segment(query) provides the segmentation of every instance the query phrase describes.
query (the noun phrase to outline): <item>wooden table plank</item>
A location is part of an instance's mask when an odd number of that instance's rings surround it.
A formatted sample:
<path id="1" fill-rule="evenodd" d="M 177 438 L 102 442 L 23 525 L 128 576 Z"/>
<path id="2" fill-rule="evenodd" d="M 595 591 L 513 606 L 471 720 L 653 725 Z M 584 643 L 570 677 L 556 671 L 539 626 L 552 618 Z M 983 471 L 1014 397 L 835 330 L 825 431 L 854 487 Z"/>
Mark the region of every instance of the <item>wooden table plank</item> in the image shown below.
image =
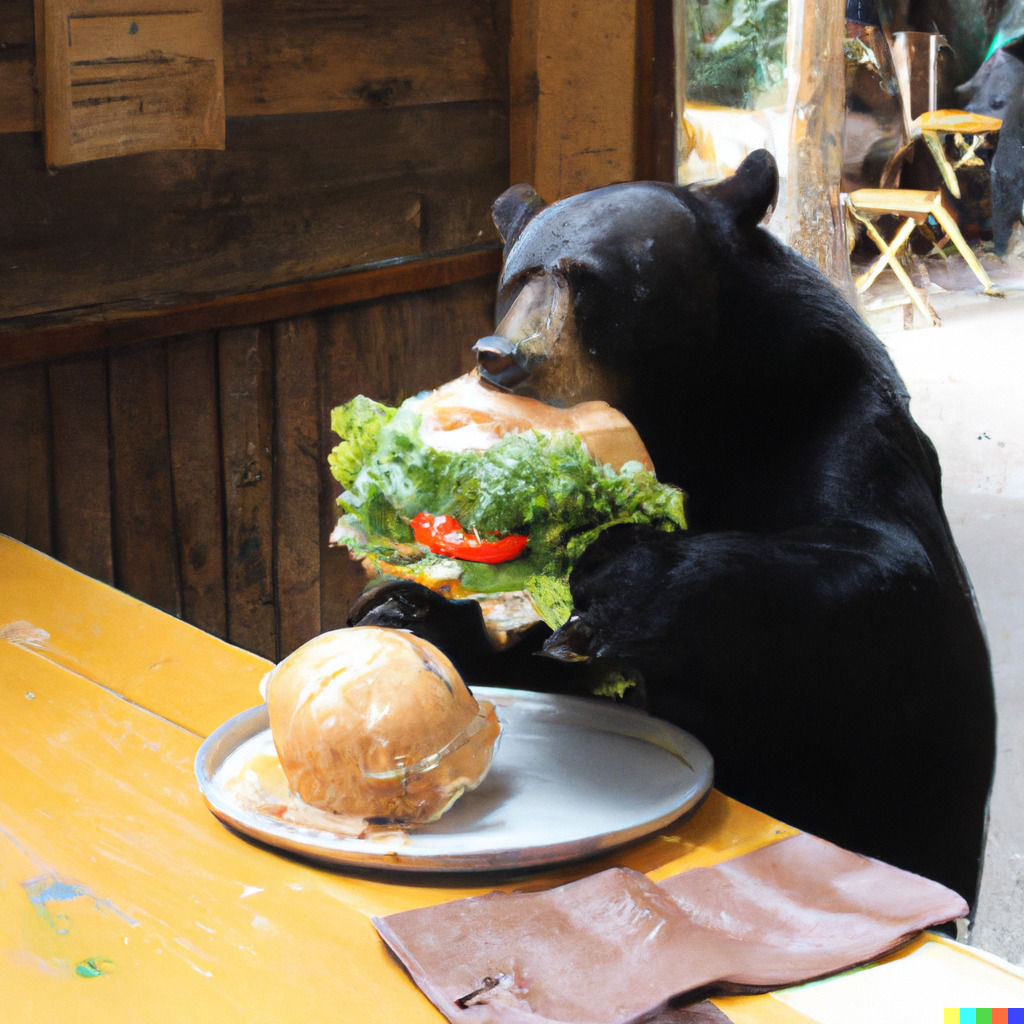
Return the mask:
<path id="1" fill-rule="evenodd" d="M 281 1021 L 321 1019 L 329 1007 L 332 1020 L 434 1021 L 438 1016 L 392 962 L 374 932 L 368 915 L 420 903 L 420 891 L 339 876 L 253 846 L 230 833 L 205 809 L 191 769 L 198 738 L 35 654 L 11 644 L 0 644 L 1 711 L 0 782 L 0 943 L 8 954 L 0 959 L 0 989 L 15 999 L 17 1021 L 48 1021 L 72 997 L 77 1021 L 107 1021 L 130 1018 L 139 1021 Z"/>
<path id="2" fill-rule="evenodd" d="M 140 602 L 7 537 L 0 537 L 0 630 L 20 622 L 22 639 L 47 659 L 120 694 L 203 737 L 238 712 L 261 702 L 257 686 L 271 664 Z"/>
<path id="3" fill-rule="evenodd" d="M 501 888 L 548 889 L 618 862 L 658 878 L 729 858 L 792 834 L 794 830 L 714 791 L 691 818 L 630 846 L 579 864 L 515 875 L 417 875 L 328 869 L 254 844 L 221 825 L 204 804 L 193 772 L 200 737 L 257 700 L 257 685 L 269 664 L 6 538 L 0 540 L 0 935 L 0 991 L 15 993 L 18 1022 L 49 1021 L 71 995 L 79 1021 L 119 1020 L 128 1006 L 137 1021 L 192 1020 L 298 1021 L 325 1015 L 341 1022 L 441 1020 L 393 959 L 373 930 L 370 918 Z M 774 1021 L 782 1010 L 767 1002 L 761 1018 L 755 1001 L 735 1004 L 743 1019 Z"/>
<path id="4" fill-rule="evenodd" d="M 369 918 L 490 890 L 494 881 L 476 875 L 419 877 L 330 871 L 254 845 L 224 828 L 205 807 L 194 778 L 193 761 L 199 738 L 27 648 L 0 642 L 0 878 L 0 948 L 0 989 L 16 994 L 19 1022 L 50 1021 L 55 1007 L 73 994 L 77 1020 L 107 1022 L 131 1006 L 133 1021 L 164 1021 L 171 1006 L 177 1019 L 271 1021 L 318 1019 L 328 1007 L 333 1020 L 439 1021 L 440 1017 L 388 955 Z M 622 860 L 660 875 L 721 859 L 777 837 L 776 823 L 715 793 L 691 820 L 621 852 L 558 871 L 528 874 L 505 881 L 520 888 L 548 887 Z"/>

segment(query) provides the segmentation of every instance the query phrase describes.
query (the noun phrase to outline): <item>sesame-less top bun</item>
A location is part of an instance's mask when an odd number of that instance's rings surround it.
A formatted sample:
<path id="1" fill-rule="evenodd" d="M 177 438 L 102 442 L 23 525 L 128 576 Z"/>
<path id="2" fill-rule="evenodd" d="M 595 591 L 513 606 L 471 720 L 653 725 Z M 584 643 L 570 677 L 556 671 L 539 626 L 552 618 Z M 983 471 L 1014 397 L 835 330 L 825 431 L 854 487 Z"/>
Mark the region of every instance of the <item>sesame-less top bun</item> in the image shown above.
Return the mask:
<path id="1" fill-rule="evenodd" d="M 419 824 L 437 819 L 463 793 L 476 787 L 487 773 L 500 728 L 493 706 L 487 703 L 479 705 L 448 658 L 434 646 L 405 631 L 369 626 L 342 629 L 322 634 L 297 649 L 269 673 L 265 689 L 274 744 L 291 789 L 308 805 L 340 814 L 361 817 L 373 823 Z"/>
<path id="2" fill-rule="evenodd" d="M 579 436 L 593 458 L 619 471 L 625 462 L 635 461 L 651 472 L 655 471 L 650 456 L 637 431 L 623 414 L 604 401 L 589 401 L 566 408 L 553 406 L 530 397 L 507 393 L 483 381 L 477 371 L 472 371 L 418 398 L 408 400 L 422 415 L 421 436 L 425 443 L 442 450 L 486 450 L 507 433 L 535 430 L 542 433 L 571 432 Z"/>

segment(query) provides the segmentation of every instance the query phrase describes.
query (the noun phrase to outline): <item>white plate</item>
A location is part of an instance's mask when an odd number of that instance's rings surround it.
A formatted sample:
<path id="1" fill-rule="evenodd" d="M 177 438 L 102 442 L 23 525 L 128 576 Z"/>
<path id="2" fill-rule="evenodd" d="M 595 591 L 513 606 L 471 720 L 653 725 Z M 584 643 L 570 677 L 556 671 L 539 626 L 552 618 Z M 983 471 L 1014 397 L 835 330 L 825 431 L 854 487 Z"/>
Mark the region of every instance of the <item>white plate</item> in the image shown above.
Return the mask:
<path id="1" fill-rule="evenodd" d="M 473 686 L 475 697 L 495 704 L 502 730 L 489 773 L 478 789 L 464 795 L 439 821 L 412 831 L 392 830 L 361 839 L 330 828 L 332 816 L 308 807 L 292 796 L 286 810 L 284 777 L 275 755 L 265 704 L 230 719 L 206 739 L 197 753 L 195 768 L 201 792 L 213 813 L 237 830 L 277 848 L 337 864 L 404 871 L 498 870 L 540 866 L 580 859 L 655 832 L 695 808 L 712 786 L 713 766 L 709 751 L 689 733 L 648 715 L 604 701 Z"/>

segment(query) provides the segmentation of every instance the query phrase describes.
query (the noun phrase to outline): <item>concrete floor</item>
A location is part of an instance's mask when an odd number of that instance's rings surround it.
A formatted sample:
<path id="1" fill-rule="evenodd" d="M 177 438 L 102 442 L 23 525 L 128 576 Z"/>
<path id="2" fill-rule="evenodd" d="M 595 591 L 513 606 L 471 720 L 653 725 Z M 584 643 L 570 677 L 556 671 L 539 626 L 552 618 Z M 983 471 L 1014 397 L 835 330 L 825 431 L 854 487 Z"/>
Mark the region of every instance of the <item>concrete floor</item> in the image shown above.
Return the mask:
<path id="1" fill-rule="evenodd" d="M 932 286 L 931 302 L 943 323 L 935 328 L 914 311 L 912 327 L 906 329 L 912 308 L 888 271 L 866 295 L 865 315 L 885 342 L 911 393 L 911 412 L 936 445 L 943 466 L 944 498 L 951 525 L 974 584 L 992 650 L 999 720 L 997 773 L 991 801 L 988 845 L 975 922 L 967 941 L 1017 964 L 1024 964 L 1024 622 L 1024 405 L 1024 259 L 1019 244 L 1015 256 L 1005 261 L 982 257 L 984 268 L 1005 293 L 1005 298 L 988 297 L 960 259 L 926 263 Z M 956 756 L 954 747 L 936 756 Z"/>

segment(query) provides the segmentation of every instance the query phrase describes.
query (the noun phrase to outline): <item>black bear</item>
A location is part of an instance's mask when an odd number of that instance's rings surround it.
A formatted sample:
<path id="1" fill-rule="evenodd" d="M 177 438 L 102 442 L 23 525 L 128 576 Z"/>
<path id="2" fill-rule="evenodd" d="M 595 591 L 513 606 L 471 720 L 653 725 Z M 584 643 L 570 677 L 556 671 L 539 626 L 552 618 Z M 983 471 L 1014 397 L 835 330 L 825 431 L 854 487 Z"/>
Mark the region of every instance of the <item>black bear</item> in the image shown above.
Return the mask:
<path id="1" fill-rule="evenodd" d="M 970 80 L 956 89 L 967 111 L 1001 118 L 1003 122 L 997 139 L 995 153 L 991 158 L 990 171 L 994 252 L 1001 257 L 1006 254 L 1013 228 L 1024 216 L 1024 95 L 1024 62 L 1020 58 L 1024 45 L 1019 43 L 1011 49 L 997 49 Z"/>
<path id="2" fill-rule="evenodd" d="M 908 395 L 881 342 L 822 273 L 759 226 L 775 199 L 779 177 L 769 153 L 752 153 L 732 177 L 704 189 L 648 182 L 612 185 L 546 206 L 525 186 L 510 189 L 494 205 L 506 252 L 498 296 L 499 330 L 477 344 L 481 372 L 508 389 L 529 389 L 550 400 L 606 399 L 628 415 L 647 444 L 660 478 L 685 489 L 690 529 L 675 534 L 637 527 L 612 527 L 586 551 L 570 578 L 574 609 L 570 622 L 543 641 L 543 653 L 566 660 L 566 680 L 580 658 L 623 660 L 639 674 L 647 709 L 697 735 L 714 754 L 717 788 L 807 831 L 940 881 L 972 900 L 976 895 L 994 753 L 994 708 L 989 659 L 971 588 L 944 516 L 936 451 L 908 413 Z M 464 649 L 476 682 L 490 682 L 476 619 L 458 620 L 467 609 L 401 582 L 375 592 L 355 608 L 352 621 L 406 625 L 445 647 L 457 664 Z M 545 660 L 544 687 L 557 664 Z M 520 649 L 516 669 L 529 671 Z"/>

